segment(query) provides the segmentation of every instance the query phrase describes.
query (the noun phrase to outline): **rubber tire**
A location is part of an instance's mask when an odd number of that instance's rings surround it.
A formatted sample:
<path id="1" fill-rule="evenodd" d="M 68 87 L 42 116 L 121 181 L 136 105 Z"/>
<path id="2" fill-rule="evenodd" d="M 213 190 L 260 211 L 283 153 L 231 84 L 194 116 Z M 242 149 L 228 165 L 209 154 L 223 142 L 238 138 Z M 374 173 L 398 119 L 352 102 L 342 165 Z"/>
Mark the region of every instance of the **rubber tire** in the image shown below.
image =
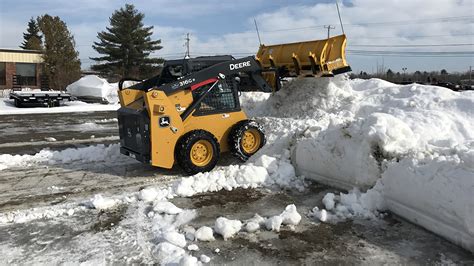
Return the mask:
<path id="1" fill-rule="evenodd" d="M 202 172 L 207 172 L 212 170 L 216 165 L 219 159 L 220 155 L 220 147 L 218 142 L 216 138 L 210 133 L 204 130 L 194 130 L 184 135 L 178 142 L 176 146 L 176 150 L 175 154 L 176 160 L 179 166 L 189 175 L 193 175 Z M 210 162 L 205 166 L 198 166 L 194 164 L 191 160 L 190 156 L 190 152 L 193 145 L 200 140 L 206 140 L 211 143 L 213 150 L 213 156 Z"/>
<path id="2" fill-rule="evenodd" d="M 266 141 L 265 134 L 262 126 L 253 120 L 244 120 L 235 124 L 231 130 L 228 141 L 229 147 L 231 153 L 242 161 L 246 161 L 253 155 L 257 152 L 265 145 Z M 257 130 L 260 134 L 261 140 L 260 146 L 253 154 L 246 153 L 243 149 L 241 145 L 241 140 L 244 132 L 252 128 Z"/>

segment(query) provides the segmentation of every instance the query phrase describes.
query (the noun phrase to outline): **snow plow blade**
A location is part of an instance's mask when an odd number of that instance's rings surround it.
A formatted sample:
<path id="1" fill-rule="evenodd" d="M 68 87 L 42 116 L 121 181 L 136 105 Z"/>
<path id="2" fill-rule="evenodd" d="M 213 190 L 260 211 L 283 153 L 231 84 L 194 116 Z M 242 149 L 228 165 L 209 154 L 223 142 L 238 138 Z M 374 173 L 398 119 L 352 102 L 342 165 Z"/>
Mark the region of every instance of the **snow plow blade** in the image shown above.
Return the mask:
<path id="1" fill-rule="evenodd" d="M 280 77 L 303 76 L 331 76 L 351 71 L 351 67 L 347 64 L 345 56 L 346 35 L 339 35 L 327 39 L 274 45 L 261 45 L 257 53 L 256 58 L 262 67 L 264 71 L 273 70 L 277 70 Z"/>

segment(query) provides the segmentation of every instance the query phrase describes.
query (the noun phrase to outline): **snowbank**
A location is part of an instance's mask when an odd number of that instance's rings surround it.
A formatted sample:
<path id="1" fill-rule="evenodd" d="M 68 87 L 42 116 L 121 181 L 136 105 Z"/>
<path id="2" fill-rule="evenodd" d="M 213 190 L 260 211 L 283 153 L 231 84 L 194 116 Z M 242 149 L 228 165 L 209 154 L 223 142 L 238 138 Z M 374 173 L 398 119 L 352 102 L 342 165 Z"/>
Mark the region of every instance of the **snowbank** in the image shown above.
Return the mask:
<path id="1" fill-rule="evenodd" d="M 388 209 L 470 250 L 474 250 L 474 158 L 474 92 L 454 92 L 445 88 L 415 84 L 402 86 L 376 79 L 347 81 L 335 79 L 327 83 L 298 80 L 292 82 L 292 86 L 298 85 L 302 90 L 286 97 L 292 104 L 287 106 L 281 105 L 279 109 L 292 112 L 302 118 L 321 118 L 320 129 L 306 134 L 305 138 L 299 139 L 292 154 L 292 161 L 298 173 L 324 183 L 349 190 L 356 186 L 364 191 L 369 189 L 368 193 L 351 192 L 340 196 L 339 209 L 328 213 L 338 218 L 356 216 L 370 217 L 374 211 Z M 380 186 L 372 189 L 380 181 Z"/>
<path id="2" fill-rule="evenodd" d="M 83 163 L 103 161 L 108 160 L 118 160 L 121 156 L 119 150 L 119 144 L 114 144 L 108 145 L 101 144 L 82 148 L 70 148 L 58 151 L 53 151 L 48 149 L 44 149 L 34 155 L 20 155 L 0 154 L 0 170 L 2 170 L 13 167 L 24 167 L 35 164 L 52 164 L 78 162 Z"/>

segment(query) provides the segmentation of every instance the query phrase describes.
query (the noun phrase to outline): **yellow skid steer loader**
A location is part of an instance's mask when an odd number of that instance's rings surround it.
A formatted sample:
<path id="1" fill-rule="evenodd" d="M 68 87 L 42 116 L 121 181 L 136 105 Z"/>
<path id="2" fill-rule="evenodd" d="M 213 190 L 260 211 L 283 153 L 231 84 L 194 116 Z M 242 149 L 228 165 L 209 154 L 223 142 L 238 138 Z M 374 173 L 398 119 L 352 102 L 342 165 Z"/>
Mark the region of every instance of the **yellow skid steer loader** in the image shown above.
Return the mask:
<path id="1" fill-rule="evenodd" d="M 261 46 L 256 58 L 252 56 L 238 59 L 221 57 L 210 60 L 201 59 L 188 62 L 172 62 L 165 64 L 162 74 L 123 89 L 124 79 L 119 82 L 119 96 L 121 107 L 118 111 L 118 118 L 121 153 L 157 167 L 172 168 L 176 161 L 187 174 L 209 171 L 215 167 L 222 152 L 230 152 L 244 161 L 257 152 L 266 142 L 263 129 L 257 122 L 248 119 L 246 115 L 241 109 L 238 94 L 243 87 L 250 87 L 266 92 L 278 91 L 281 77 L 296 75 L 305 75 L 308 70 L 315 76 L 336 74 L 351 70 L 344 59 L 345 35 L 326 40 L 273 46 Z"/>

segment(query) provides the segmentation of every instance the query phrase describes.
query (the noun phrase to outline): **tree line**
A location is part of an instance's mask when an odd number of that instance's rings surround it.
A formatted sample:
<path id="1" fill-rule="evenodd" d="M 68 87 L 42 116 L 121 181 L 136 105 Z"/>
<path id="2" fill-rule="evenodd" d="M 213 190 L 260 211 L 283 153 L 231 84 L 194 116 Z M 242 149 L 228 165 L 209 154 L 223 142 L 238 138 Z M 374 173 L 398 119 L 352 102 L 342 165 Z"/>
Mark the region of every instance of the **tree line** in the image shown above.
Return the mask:
<path id="1" fill-rule="evenodd" d="M 359 78 L 363 79 L 378 78 L 386 80 L 395 83 L 412 83 L 414 82 L 422 84 L 432 84 L 447 83 L 451 83 L 455 85 L 468 85 L 470 78 L 474 78 L 473 76 L 470 76 L 469 70 L 464 72 L 457 72 L 449 73 L 446 69 L 442 69 L 439 71 L 419 71 L 419 70 L 412 72 L 395 72 L 389 69 L 385 72 L 378 71 L 378 73 L 369 73 L 362 71 L 358 73 L 351 73 L 349 78 Z"/>
<path id="2" fill-rule="evenodd" d="M 125 7 L 115 10 L 109 20 L 110 26 L 97 34 L 98 41 L 94 42 L 92 47 L 101 56 L 90 58 L 96 62 L 91 66 L 92 70 L 98 71 L 108 77 L 118 79 L 125 77 L 142 79 L 157 73 L 157 64 L 163 61 L 159 58 L 151 58 L 151 53 L 162 48 L 160 40 L 152 40 L 153 26 L 145 26 L 143 22 L 145 16 L 132 5 L 126 3 Z M 44 63 L 43 74 L 48 77 L 50 89 L 64 90 L 66 86 L 80 78 L 81 74 L 81 63 L 74 38 L 67 25 L 60 17 L 47 14 L 35 18 L 31 18 L 23 35 L 23 41 L 19 48 L 30 50 L 41 50 Z"/>

